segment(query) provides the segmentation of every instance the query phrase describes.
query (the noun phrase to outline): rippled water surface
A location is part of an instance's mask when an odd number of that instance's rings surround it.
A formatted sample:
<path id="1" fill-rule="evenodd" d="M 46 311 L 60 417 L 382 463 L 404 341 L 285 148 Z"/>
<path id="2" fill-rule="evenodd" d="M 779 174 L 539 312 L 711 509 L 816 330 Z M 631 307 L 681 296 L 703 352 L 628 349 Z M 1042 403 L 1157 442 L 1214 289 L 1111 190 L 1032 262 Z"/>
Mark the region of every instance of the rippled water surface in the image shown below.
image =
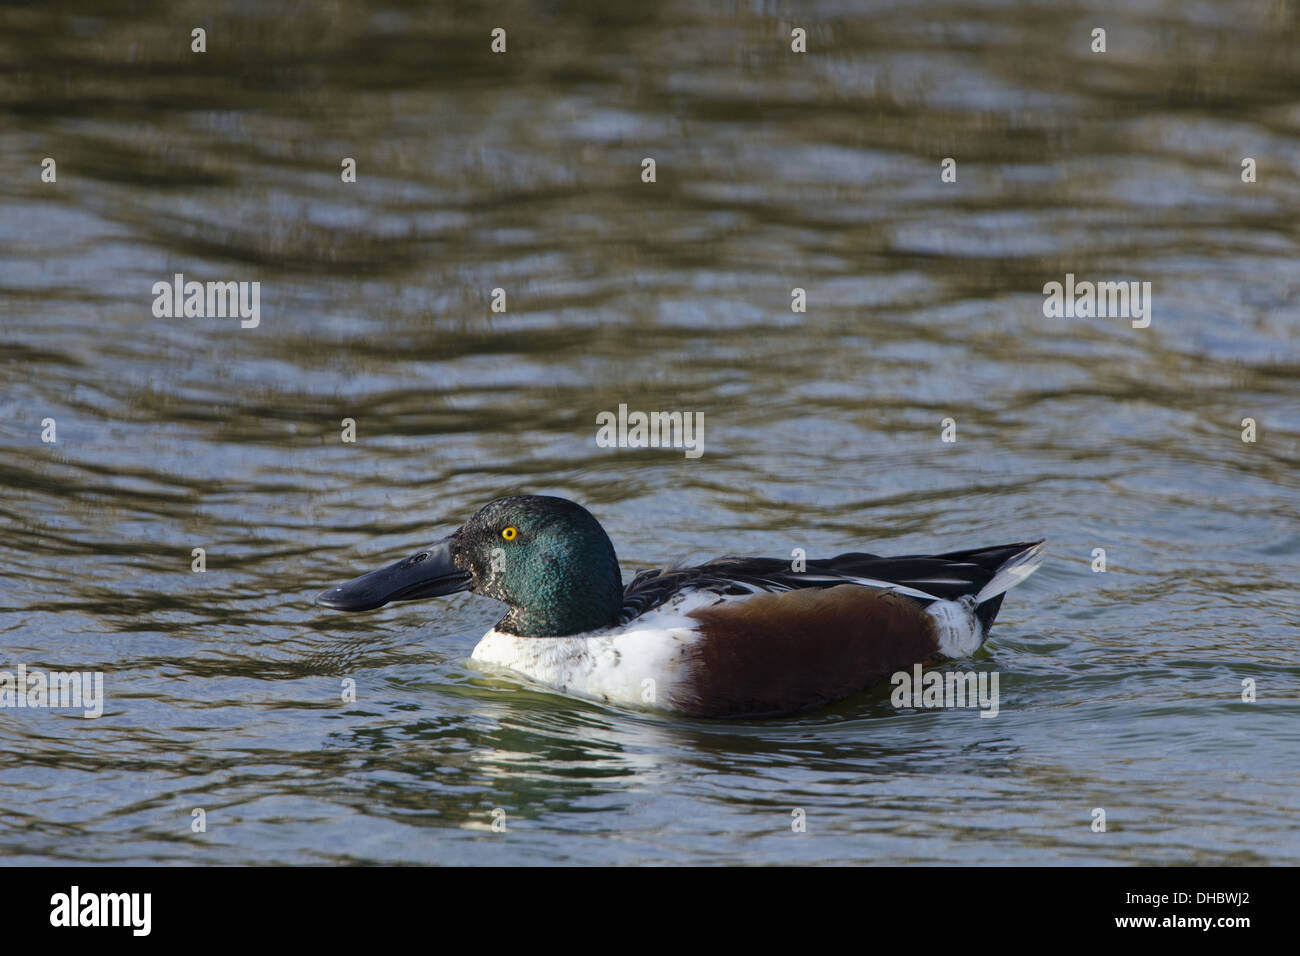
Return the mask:
<path id="1" fill-rule="evenodd" d="M 228 4 L 181 3 L 31 4 L 0 9 L 0 668 L 103 671 L 107 703 L 99 720 L 64 710 L 0 709 L 0 852 L 7 862 L 171 863 L 1300 863 L 1300 664 L 1295 593 L 1300 552 L 1300 28 L 1294 3 L 638 4 Z M 709 722 L 595 706 L 469 666 L 468 654 L 501 607 L 469 595 L 343 616 L 311 605 L 318 590 L 445 534 L 491 497 L 523 492 L 562 493 L 589 506 L 613 537 L 625 571 L 714 555 L 939 551 L 1048 536 L 1050 560 L 1008 600 L 975 669 L 1000 674 L 1001 712 L 895 710 L 884 688 L 795 719 Z M 618 407 L 703 412 L 705 454 L 597 447 L 594 416 Z M 1042 286 L 1066 276 L 1151 282 L 1151 327 L 1120 318 L 1044 318 Z M 153 283 L 187 279 L 261 282 L 259 327 L 231 318 L 155 318 Z M 207 53 L 189 52 L 192 27 L 207 29 Z M 793 27 L 807 29 L 807 54 L 790 52 Z M 507 53 L 488 50 L 495 26 L 507 28 Z M 940 182 L 942 158 L 957 159 L 957 182 Z M 341 182 L 342 157 L 356 159 L 358 182 Z M 807 313 L 791 312 L 793 288 L 806 289 Z M 1107 29 L 1107 53 L 1089 50 L 1097 26 Z"/>

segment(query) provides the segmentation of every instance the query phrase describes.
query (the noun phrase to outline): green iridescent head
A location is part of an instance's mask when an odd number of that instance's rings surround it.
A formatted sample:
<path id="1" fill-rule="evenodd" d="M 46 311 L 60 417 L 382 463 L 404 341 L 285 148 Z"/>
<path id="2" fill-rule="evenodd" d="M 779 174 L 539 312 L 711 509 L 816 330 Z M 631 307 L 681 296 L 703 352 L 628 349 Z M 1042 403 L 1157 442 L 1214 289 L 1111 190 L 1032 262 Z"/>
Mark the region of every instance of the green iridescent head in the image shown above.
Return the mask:
<path id="1" fill-rule="evenodd" d="M 366 610 L 396 600 L 409 600 L 466 590 L 507 603 L 509 611 L 496 627 L 501 632 L 530 637 L 571 635 L 614 625 L 621 609 L 623 590 L 620 569 L 611 541 L 595 518 L 583 507 L 560 497 L 525 495 L 496 499 L 479 510 L 457 532 L 404 560 L 323 592 L 317 599 L 322 605 L 347 610 Z"/>

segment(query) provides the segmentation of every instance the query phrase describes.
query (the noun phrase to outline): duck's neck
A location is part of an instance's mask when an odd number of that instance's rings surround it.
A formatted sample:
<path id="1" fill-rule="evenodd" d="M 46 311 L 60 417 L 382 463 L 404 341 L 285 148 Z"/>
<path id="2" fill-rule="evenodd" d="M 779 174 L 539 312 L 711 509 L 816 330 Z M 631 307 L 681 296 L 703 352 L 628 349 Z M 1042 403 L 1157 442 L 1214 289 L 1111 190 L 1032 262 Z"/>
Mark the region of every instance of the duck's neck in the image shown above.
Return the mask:
<path id="1" fill-rule="evenodd" d="M 598 560 L 579 568 L 555 569 L 530 590 L 530 598 L 525 604 L 512 607 L 496 626 L 498 632 L 524 637 L 552 637 L 573 635 L 610 627 L 617 624 L 623 601 L 623 588 L 619 566 L 611 545 L 606 553 L 600 555 Z"/>

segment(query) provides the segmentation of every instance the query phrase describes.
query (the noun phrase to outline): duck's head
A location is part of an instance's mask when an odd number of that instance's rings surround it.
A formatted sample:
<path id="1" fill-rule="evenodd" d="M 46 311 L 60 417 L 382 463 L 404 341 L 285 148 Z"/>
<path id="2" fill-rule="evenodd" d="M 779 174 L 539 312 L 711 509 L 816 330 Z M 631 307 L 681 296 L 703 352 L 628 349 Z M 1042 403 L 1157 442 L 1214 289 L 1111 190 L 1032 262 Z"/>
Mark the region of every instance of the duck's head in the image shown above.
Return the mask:
<path id="1" fill-rule="evenodd" d="M 372 610 L 391 602 L 445 595 L 467 590 L 505 602 L 511 609 L 496 627 L 501 632 L 532 637 L 569 635 L 614 625 L 623 603 L 621 574 L 612 544 L 602 527 L 584 507 L 560 497 L 525 495 L 497 499 L 484 506 L 454 533 L 402 560 L 322 592 L 315 602 L 326 607 L 350 611 Z"/>

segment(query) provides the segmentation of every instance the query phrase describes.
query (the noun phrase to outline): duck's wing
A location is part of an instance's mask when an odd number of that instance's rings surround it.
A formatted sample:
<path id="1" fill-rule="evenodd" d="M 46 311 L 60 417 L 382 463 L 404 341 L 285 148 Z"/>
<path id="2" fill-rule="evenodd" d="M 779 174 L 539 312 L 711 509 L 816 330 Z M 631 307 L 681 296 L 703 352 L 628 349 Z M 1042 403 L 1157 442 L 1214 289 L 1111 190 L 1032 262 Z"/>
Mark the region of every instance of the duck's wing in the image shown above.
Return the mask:
<path id="1" fill-rule="evenodd" d="M 887 590 L 911 597 L 925 605 L 938 600 L 950 600 L 987 591 L 999 572 L 1014 577 L 1002 590 L 1031 573 L 1040 559 L 1042 541 L 927 555 L 888 557 L 856 552 L 819 560 L 807 560 L 802 570 L 796 570 L 793 562 L 784 559 L 723 557 L 695 567 L 647 570 L 638 573 L 625 589 L 620 620 L 623 624 L 687 591 L 710 591 L 724 597 L 851 584 Z"/>

